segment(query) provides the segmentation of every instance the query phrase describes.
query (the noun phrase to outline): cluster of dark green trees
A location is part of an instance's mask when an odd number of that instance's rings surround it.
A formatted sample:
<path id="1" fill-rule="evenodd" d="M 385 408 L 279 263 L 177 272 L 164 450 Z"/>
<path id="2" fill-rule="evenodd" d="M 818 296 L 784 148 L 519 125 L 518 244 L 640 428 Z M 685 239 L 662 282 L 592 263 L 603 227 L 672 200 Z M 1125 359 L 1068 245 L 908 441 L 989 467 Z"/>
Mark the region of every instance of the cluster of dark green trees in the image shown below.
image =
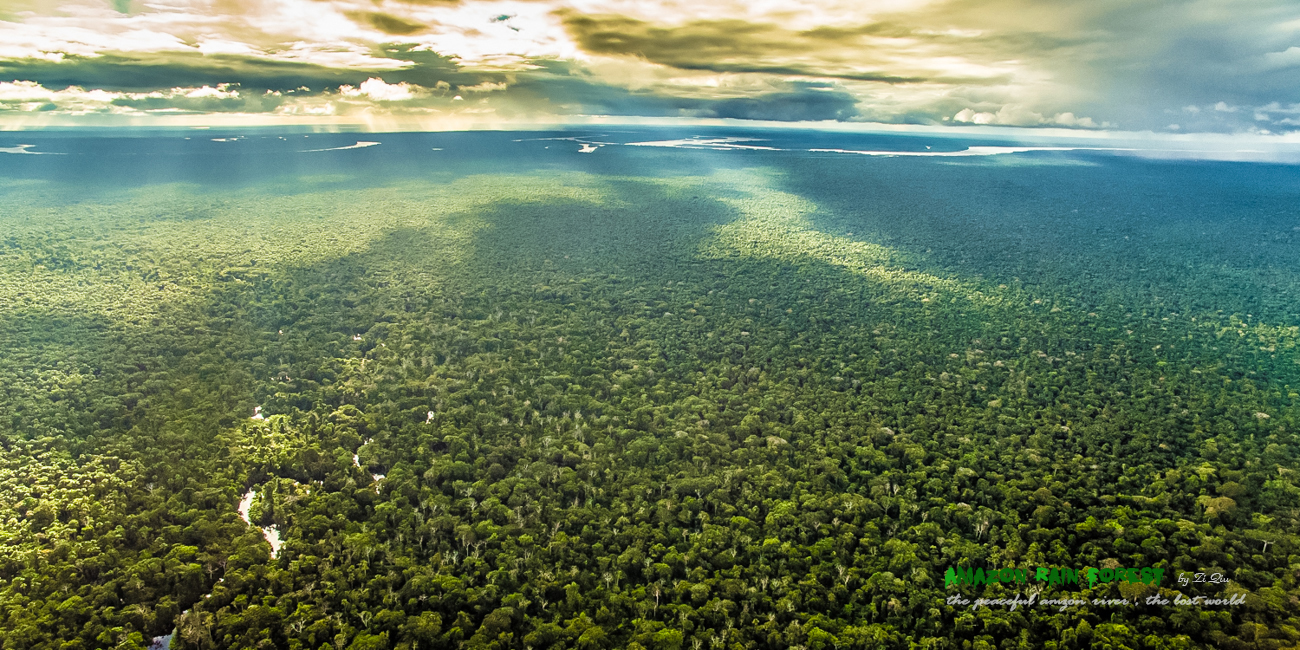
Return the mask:
<path id="1" fill-rule="evenodd" d="M 351 205 L 384 204 L 394 224 L 358 249 L 289 262 L 253 245 L 199 258 L 149 224 L 111 224 L 56 244 L 64 259 L 93 258 L 96 245 L 135 241 L 148 268 L 50 267 L 50 239 L 22 233 L 6 240 L 0 260 L 10 291 L 33 273 L 68 273 L 74 282 L 168 282 L 194 289 L 127 323 L 89 308 L 13 308 L 0 315 L 0 489 L 0 639 L 6 648 L 138 648 L 175 629 L 175 648 L 431 649 L 1058 648 L 1285 648 L 1300 645 L 1300 488 L 1294 329 L 1213 311 L 1180 313 L 1122 292 L 1083 301 L 1073 285 L 1027 288 L 987 267 L 976 281 L 938 267 L 876 268 L 899 281 L 883 282 L 819 248 L 761 256 L 736 241 L 813 241 L 785 231 L 793 221 L 750 219 L 734 208 L 736 196 L 753 202 L 747 214 L 788 210 L 788 201 L 758 180 L 557 177 L 549 181 L 502 176 L 476 188 L 552 183 L 560 189 L 451 211 L 413 187 L 354 190 Z M 1167 579 L 1163 593 L 1246 595 L 1241 607 L 972 608 L 946 605 L 943 570 L 960 566 L 1166 566 L 1166 575 L 1213 570 L 1231 577 L 1229 585 L 1181 587 Z M 1052 588 L 1043 598 L 1140 598 L 1154 589 L 1115 585 Z M 264 198 L 249 190 L 205 219 L 218 226 Z M 361 210 L 330 225 L 341 239 L 369 217 Z M 274 526 L 284 543 L 273 559 L 259 528 Z M 916 300 L 916 268 L 940 278 Z M 964 594 L 1000 598 L 1017 588 L 990 585 Z M 248 526 L 235 507 L 249 489 L 255 496 Z M 181 214 L 188 197 L 180 191 L 160 203 Z"/>

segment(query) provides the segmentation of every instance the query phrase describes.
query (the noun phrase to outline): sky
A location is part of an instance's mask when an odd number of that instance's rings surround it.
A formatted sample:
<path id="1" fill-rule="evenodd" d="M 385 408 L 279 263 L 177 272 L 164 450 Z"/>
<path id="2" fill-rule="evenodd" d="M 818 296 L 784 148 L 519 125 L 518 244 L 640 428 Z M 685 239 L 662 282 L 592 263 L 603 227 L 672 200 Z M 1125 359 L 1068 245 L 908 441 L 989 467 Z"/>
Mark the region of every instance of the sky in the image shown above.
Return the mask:
<path id="1" fill-rule="evenodd" d="M 624 0 L 0 0 L 0 128 L 18 129 L 55 126 L 350 125 L 376 130 L 440 130 L 574 123 L 700 123 L 720 120 L 859 125 L 907 125 L 954 131 L 979 125 L 1092 132 L 1207 133 L 1300 136 L 1300 1 L 1273 0 Z"/>

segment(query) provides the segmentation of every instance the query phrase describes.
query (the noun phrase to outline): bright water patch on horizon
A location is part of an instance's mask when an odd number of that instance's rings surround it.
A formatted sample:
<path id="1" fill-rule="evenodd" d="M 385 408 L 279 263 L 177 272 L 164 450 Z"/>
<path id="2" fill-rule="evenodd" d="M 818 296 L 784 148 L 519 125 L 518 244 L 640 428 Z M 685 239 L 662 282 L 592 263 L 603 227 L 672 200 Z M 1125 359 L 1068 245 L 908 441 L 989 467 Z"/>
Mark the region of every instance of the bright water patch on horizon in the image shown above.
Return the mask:
<path id="1" fill-rule="evenodd" d="M 234 185 L 245 186 L 305 175 L 349 174 L 355 187 L 392 179 L 536 169 L 552 166 L 587 168 L 591 165 L 573 160 L 580 153 L 629 173 L 660 156 L 691 155 L 668 169 L 678 173 L 706 173 L 714 166 L 788 164 L 807 158 L 838 154 L 881 159 L 1015 157 L 1063 164 L 1067 161 L 1095 161 L 1121 157 L 1163 160 L 1236 159 L 1278 163 L 1300 162 L 1300 157 L 1281 151 L 1197 150 L 1186 144 L 1138 144 L 1118 142 L 1018 142 L 1003 138 L 936 136 L 921 134 L 876 134 L 760 129 L 675 130 L 640 128 L 612 128 L 531 132 L 376 133 L 362 140 L 352 133 L 294 134 L 271 130 L 203 131 L 204 137 L 194 137 L 195 131 L 114 131 L 24 132 L 21 141 L 0 142 L 0 152 L 20 155 L 0 156 L 0 176 L 54 179 L 76 177 L 83 190 L 172 182 L 192 182 L 204 186 Z M 573 148 L 552 146 L 558 141 L 573 142 Z M 716 154 L 736 156 L 736 161 L 712 157 Z"/>
<path id="2" fill-rule="evenodd" d="M 339 151 L 365 148 L 380 145 L 380 142 L 372 141 L 357 141 L 354 145 L 317 149 L 311 149 L 302 151 L 302 153 L 308 153 L 332 151 Z"/>
<path id="3" fill-rule="evenodd" d="M 871 156 L 906 156 L 929 157 L 957 157 L 1002 155 L 1020 153 L 1050 151 L 1058 152 L 1071 151 L 1135 151 L 1134 149 L 1120 148 L 1085 147 L 1032 147 L 994 146 L 971 146 L 964 150 L 952 151 L 906 151 L 884 150 L 861 150 L 814 148 L 807 151 L 814 152 L 857 154 Z"/>

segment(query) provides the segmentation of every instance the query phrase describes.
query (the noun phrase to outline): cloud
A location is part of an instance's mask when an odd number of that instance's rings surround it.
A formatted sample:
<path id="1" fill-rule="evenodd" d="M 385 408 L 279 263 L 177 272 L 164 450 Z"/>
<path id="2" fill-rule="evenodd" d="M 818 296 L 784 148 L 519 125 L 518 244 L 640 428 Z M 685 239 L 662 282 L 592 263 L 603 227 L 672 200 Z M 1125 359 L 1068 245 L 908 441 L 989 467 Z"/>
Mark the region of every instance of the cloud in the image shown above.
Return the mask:
<path id="1" fill-rule="evenodd" d="M 1055 115 L 1049 120 L 1045 118 L 1040 124 L 1050 124 L 1067 127 L 1095 128 L 1102 125 L 1097 124 L 1092 118 L 1075 116 L 1073 112 L 1063 112 Z"/>
<path id="2" fill-rule="evenodd" d="M 478 84 L 458 87 L 459 91 L 465 93 L 484 93 L 505 90 L 509 85 L 505 83 L 483 82 Z"/>
<path id="3" fill-rule="evenodd" d="M 227 83 L 216 86 L 182 87 L 146 92 L 121 92 L 70 86 L 60 90 L 51 89 L 31 81 L 0 82 L 0 112 L 58 112 L 74 115 L 103 114 L 122 114 L 138 112 L 192 112 L 196 113 L 269 110 L 279 103 L 276 98 L 246 97 Z"/>
<path id="4" fill-rule="evenodd" d="M 0 82 L 0 110 L 19 111 L 48 111 L 62 107 L 66 110 L 81 112 L 106 109 L 114 100 L 120 98 L 119 94 L 97 89 L 88 91 L 78 87 L 69 87 L 63 90 L 50 90 L 32 81 L 18 81 L 16 82 Z"/>
<path id="5" fill-rule="evenodd" d="M 407 20 L 390 14 L 368 11 L 354 11 L 345 14 L 351 18 L 375 28 L 388 35 L 409 35 L 424 30 L 427 26 L 417 22 Z"/>
<path id="6" fill-rule="evenodd" d="M 1048 117 L 1019 105 L 1006 105 L 994 112 L 978 112 L 970 108 L 965 108 L 951 117 L 953 122 L 983 125 L 1034 126 L 1056 126 L 1074 128 L 1096 128 L 1102 126 L 1089 117 L 1080 117 L 1071 112 L 1064 112 Z"/>
<path id="7" fill-rule="evenodd" d="M 976 124 L 992 124 L 996 117 L 994 113 L 988 112 L 977 112 L 969 108 L 964 108 L 951 118 L 956 122 Z"/>
<path id="8" fill-rule="evenodd" d="M 778 82 L 738 95 L 703 92 L 675 93 L 666 88 L 655 87 L 635 89 L 605 83 L 598 77 L 589 74 L 580 66 L 563 62 L 547 62 L 538 70 L 517 74 L 507 89 L 494 94 L 491 104 L 504 114 L 516 115 L 526 111 L 541 112 L 557 115 L 599 115 L 622 116 L 754 119 L 785 121 L 844 120 L 856 115 L 856 97 L 833 84 L 806 82 Z"/>
<path id="9" fill-rule="evenodd" d="M 885 68 L 907 67 L 885 61 L 888 53 L 880 41 L 913 36 L 894 27 L 847 29 L 825 27 L 803 31 L 794 31 L 771 24 L 735 19 L 696 21 L 677 26 L 661 26 L 624 16 L 612 15 L 585 15 L 566 11 L 560 13 L 568 33 L 584 51 L 591 54 L 638 57 L 648 62 L 686 70 L 738 73 L 754 73 L 888 83 L 917 83 L 938 75 L 917 73 L 926 66 L 915 60 L 908 72 L 885 72 Z"/>
<path id="10" fill-rule="evenodd" d="M 1270 69 L 1282 68 L 1300 65 L 1300 46 L 1292 46 L 1283 51 L 1277 52 L 1268 52 L 1263 55 L 1264 69 Z"/>
<path id="11" fill-rule="evenodd" d="M 392 58 L 381 68 L 340 68 L 311 63 L 232 55 L 206 55 L 190 52 L 164 52 L 155 54 L 111 53 L 93 57 L 69 56 L 57 62 L 30 58 L 0 62 L 0 78 L 32 80 L 47 86 L 65 86 L 69 85 L 126 91 L 144 91 L 181 86 L 197 86 L 227 83 L 247 88 L 258 88 L 285 91 L 307 86 L 314 89 L 345 84 L 358 84 L 372 76 L 390 77 L 401 82 L 404 76 L 413 76 L 407 61 Z M 456 69 L 453 64 L 440 68 L 435 62 L 419 70 L 424 74 Z"/>
<path id="12" fill-rule="evenodd" d="M 755 120 L 784 121 L 823 121 L 828 120 L 845 121 L 857 115 L 856 102 L 852 95 L 844 92 L 810 88 L 802 91 L 774 93 L 752 97 L 726 99 L 704 104 L 699 110 L 699 116 Z"/>
<path id="13" fill-rule="evenodd" d="M 455 118 L 472 115 L 504 121 L 597 115 L 697 118 L 866 121 L 934 125 L 979 124 L 1039 128 L 1164 130 L 1176 114 L 1181 132 L 1290 131 L 1300 117 L 1282 108 L 1300 104 L 1300 46 L 1295 42 L 1300 6 L 1290 0 L 1191 0 L 1181 3 L 1134 3 L 1124 0 L 1061 3 L 1054 0 L 787 0 L 783 2 L 644 0 L 77 0 L 11 0 L 0 7 L 0 78 L 25 100 L 1 101 L 6 115 L 41 115 L 52 124 L 63 115 L 266 115 L 354 120 Z"/>
<path id="14" fill-rule="evenodd" d="M 418 94 L 428 93 L 426 89 L 404 82 L 396 84 L 389 84 L 378 78 L 369 78 L 357 87 L 346 85 L 339 87 L 339 93 L 345 97 L 366 97 L 373 100 L 389 102 L 410 100 L 416 98 Z"/>
<path id="15" fill-rule="evenodd" d="M 184 93 L 184 97 L 190 99 L 236 99 L 240 96 L 238 90 L 232 88 L 230 84 L 220 84 L 215 88 L 208 86 L 204 86 Z"/>

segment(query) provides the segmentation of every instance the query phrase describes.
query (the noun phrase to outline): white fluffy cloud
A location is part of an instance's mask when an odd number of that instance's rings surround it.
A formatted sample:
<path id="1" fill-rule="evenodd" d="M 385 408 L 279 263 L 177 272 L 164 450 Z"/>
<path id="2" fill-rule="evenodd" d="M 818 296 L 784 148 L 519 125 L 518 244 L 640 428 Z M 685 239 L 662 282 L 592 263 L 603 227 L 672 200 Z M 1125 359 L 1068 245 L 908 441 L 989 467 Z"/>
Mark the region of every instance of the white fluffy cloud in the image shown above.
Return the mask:
<path id="1" fill-rule="evenodd" d="M 407 83 L 389 84 L 378 78 L 370 78 L 356 87 L 345 85 L 340 86 L 339 93 L 345 97 L 366 97 L 373 100 L 390 102 L 410 100 L 416 98 L 418 94 L 423 94 L 428 91 L 420 87 Z"/>
<path id="2" fill-rule="evenodd" d="M 240 98 L 240 92 L 226 84 L 193 88 L 178 88 L 142 93 L 119 92 L 70 86 L 60 90 L 50 89 L 31 81 L 0 82 L 0 108 L 28 112 L 55 109 L 72 114 L 103 113 L 132 113 L 140 110 L 122 102 L 153 100 L 231 100 Z"/>
<path id="3" fill-rule="evenodd" d="M 29 81 L 18 81 L 14 82 L 0 82 L 0 102 L 44 102 L 76 100 L 106 103 L 118 97 L 121 93 L 114 93 L 101 90 L 86 91 L 80 88 L 70 87 L 62 91 L 56 91 L 48 89 L 35 82 Z"/>
<path id="4" fill-rule="evenodd" d="M 1071 112 L 1062 112 L 1049 117 L 1030 110 L 1021 105 L 1006 105 L 993 112 L 979 112 L 967 107 L 950 118 L 953 122 L 982 125 L 1025 126 L 1054 126 L 1076 128 L 1095 128 L 1109 125 L 1099 124 L 1090 117 L 1080 117 Z"/>

